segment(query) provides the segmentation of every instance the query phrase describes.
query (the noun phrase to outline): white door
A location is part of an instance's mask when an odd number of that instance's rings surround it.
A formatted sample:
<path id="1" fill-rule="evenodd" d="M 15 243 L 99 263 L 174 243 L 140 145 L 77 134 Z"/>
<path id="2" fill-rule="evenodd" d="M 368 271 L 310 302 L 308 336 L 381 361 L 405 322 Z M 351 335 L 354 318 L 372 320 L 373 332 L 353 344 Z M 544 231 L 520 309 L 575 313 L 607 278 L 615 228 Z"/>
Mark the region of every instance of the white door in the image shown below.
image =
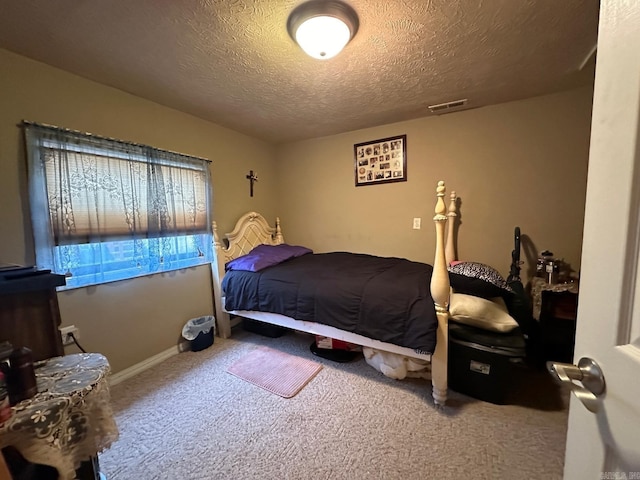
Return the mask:
<path id="1" fill-rule="evenodd" d="M 604 374 L 606 389 L 597 402 L 597 413 L 590 413 L 573 394 L 571 400 L 565 466 L 565 479 L 640 479 L 640 272 L 639 268 L 640 226 L 640 0 L 601 0 L 601 5 L 585 221 L 575 358 L 576 364 L 581 357 L 590 357 L 599 364 Z"/>

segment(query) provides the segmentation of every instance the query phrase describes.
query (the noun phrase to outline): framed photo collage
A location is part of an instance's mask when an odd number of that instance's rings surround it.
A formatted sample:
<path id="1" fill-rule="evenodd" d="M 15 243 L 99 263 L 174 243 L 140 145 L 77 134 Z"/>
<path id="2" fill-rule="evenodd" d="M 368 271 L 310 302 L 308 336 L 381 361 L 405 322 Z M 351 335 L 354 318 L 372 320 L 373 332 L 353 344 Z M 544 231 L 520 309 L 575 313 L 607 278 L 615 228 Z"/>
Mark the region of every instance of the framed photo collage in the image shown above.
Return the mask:
<path id="1" fill-rule="evenodd" d="M 406 135 L 401 135 L 368 142 L 360 143 L 354 145 L 355 187 L 362 186 L 393 182 L 407 181 L 406 150 Z"/>

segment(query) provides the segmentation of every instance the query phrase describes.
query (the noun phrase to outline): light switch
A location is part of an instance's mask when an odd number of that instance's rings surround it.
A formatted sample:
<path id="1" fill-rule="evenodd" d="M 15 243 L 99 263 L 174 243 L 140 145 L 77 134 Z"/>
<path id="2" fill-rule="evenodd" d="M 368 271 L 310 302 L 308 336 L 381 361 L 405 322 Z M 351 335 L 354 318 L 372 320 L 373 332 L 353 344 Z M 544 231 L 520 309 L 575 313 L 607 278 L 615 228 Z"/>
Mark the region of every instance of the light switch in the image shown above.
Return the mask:
<path id="1" fill-rule="evenodd" d="M 421 227 L 421 218 L 417 217 L 413 219 L 413 229 L 420 229 Z"/>

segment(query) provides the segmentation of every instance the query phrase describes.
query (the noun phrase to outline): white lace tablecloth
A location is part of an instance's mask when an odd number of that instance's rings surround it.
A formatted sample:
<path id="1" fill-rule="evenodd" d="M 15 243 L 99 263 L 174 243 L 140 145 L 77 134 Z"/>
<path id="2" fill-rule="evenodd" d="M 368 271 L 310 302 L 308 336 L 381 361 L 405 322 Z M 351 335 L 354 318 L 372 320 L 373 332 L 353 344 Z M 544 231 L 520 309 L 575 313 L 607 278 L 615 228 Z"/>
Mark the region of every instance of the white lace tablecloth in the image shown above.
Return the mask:
<path id="1" fill-rule="evenodd" d="M 107 359 L 102 354 L 86 353 L 52 358 L 35 363 L 38 392 L 35 396 L 12 407 L 12 416 L 0 428 L 0 448 L 12 445 L 29 461 L 52 466 L 58 470 L 61 480 L 75 479 L 75 472 L 82 462 L 92 458 L 115 442 L 119 435 L 110 404 L 110 396 L 107 379 L 110 369 Z"/>

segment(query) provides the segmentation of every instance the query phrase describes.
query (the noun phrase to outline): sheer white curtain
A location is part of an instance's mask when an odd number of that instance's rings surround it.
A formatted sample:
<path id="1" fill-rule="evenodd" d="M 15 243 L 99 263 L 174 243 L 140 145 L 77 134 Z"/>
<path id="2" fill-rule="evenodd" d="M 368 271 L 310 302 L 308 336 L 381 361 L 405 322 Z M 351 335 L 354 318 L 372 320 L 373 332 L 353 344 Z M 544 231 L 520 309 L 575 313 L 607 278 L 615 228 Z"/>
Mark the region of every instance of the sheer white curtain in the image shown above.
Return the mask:
<path id="1" fill-rule="evenodd" d="M 66 274 L 68 286 L 81 286 L 137 276 L 210 262 L 212 258 L 210 227 L 211 222 L 209 161 L 154 148 L 47 126 L 24 123 L 28 158 L 31 212 L 38 267 Z"/>

